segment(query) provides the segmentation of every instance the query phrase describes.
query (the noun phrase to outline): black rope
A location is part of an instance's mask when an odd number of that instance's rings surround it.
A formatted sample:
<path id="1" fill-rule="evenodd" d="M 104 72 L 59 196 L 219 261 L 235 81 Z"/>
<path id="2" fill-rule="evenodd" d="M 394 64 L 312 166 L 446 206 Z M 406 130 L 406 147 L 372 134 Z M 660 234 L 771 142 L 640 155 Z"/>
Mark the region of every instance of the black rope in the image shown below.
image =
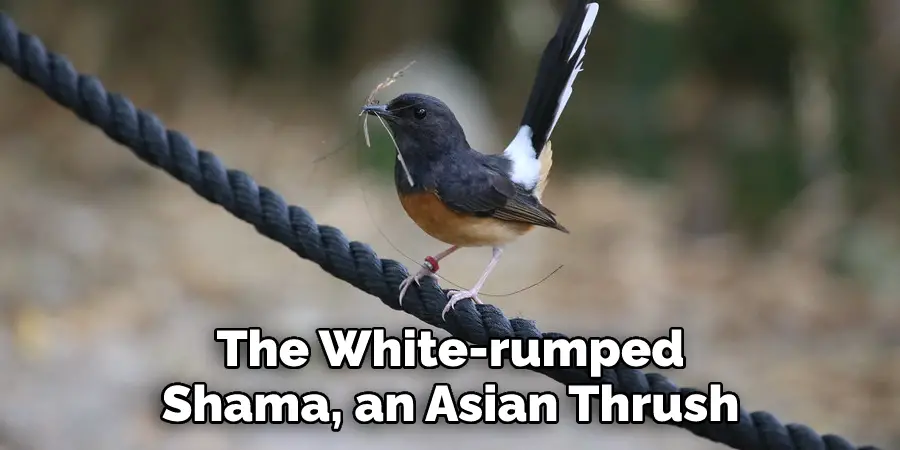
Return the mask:
<path id="1" fill-rule="evenodd" d="M 226 168 L 214 154 L 195 148 L 186 136 L 174 130 L 169 130 L 151 113 L 138 109 L 123 95 L 107 92 L 97 78 L 78 73 L 67 59 L 46 49 L 38 38 L 19 31 L 11 18 L 0 12 L 0 62 L 10 67 L 12 71 L 87 122 L 101 129 L 113 140 L 130 148 L 137 157 L 177 178 L 210 202 L 220 205 L 236 217 L 254 226 L 259 233 L 285 245 L 302 258 L 315 262 L 328 273 L 381 300 L 387 306 L 400 311 L 398 285 L 408 274 L 405 267 L 396 261 L 379 258 L 367 244 L 348 240 L 340 230 L 331 226 L 317 224 L 305 208 L 287 204 L 278 193 L 256 183 L 247 173 Z M 484 345 L 492 338 L 566 338 L 560 333 L 540 332 L 532 320 L 508 318 L 496 307 L 463 302 L 442 321 L 441 313 L 447 301 L 447 294 L 428 277 L 419 288 L 412 286 L 404 299 L 402 310 L 469 343 Z M 768 412 L 748 412 L 742 409 L 739 423 L 670 423 L 704 438 L 741 450 L 788 449 L 809 450 L 858 448 L 838 435 L 820 435 L 805 425 L 793 424 L 784 425 Z M 604 369 L 601 378 L 591 378 L 585 369 L 533 369 L 564 384 L 612 383 L 615 392 L 628 394 L 681 392 L 686 395 L 698 390 L 678 387 L 662 375 L 623 367 Z"/>

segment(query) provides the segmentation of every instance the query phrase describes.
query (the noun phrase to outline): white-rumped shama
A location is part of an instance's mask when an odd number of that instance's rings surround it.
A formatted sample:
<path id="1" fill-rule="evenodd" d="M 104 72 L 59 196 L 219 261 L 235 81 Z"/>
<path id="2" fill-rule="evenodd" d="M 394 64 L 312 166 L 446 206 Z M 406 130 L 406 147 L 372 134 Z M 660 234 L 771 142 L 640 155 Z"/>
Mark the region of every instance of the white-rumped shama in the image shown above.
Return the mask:
<path id="1" fill-rule="evenodd" d="M 440 260 L 462 247 L 493 247 L 493 257 L 472 289 L 451 291 L 444 314 L 460 300 L 469 298 L 480 304 L 478 293 L 501 257 L 503 246 L 538 226 L 569 232 L 540 201 L 552 161 L 552 153 L 549 138 L 572 92 L 572 85 L 582 67 L 586 44 L 599 8 L 596 2 L 572 0 L 553 37 L 545 48 L 518 132 L 502 154 L 484 154 L 470 147 L 463 129 L 450 108 L 439 99 L 423 94 L 405 93 L 384 104 L 367 105 L 362 108 L 365 113 L 382 117 L 387 123 L 400 152 L 395 167 L 395 184 L 402 207 L 413 221 L 427 234 L 452 246 L 435 256 L 426 258 L 424 267 L 401 284 L 400 295 L 401 302 L 409 285 L 435 273 Z"/>

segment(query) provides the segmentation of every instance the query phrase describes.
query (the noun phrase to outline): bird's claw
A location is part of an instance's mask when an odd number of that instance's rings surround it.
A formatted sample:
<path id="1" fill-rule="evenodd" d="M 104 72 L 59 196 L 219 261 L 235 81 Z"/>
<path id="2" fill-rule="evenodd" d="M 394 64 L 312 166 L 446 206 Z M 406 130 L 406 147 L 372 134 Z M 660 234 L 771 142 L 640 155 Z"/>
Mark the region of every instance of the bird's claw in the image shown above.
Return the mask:
<path id="1" fill-rule="evenodd" d="M 449 310 L 454 309 L 456 303 L 466 299 L 472 299 L 477 304 L 483 304 L 483 302 L 479 299 L 477 290 L 451 290 L 447 292 L 450 294 L 448 301 L 442 312 L 442 320 Z"/>
<path id="2" fill-rule="evenodd" d="M 421 286 L 421 280 L 428 276 L 435 278 L 437 278 L 433 271 L 426 267 L 422 267 L 416 274 L 409 276 L 401 282 L 400 287 L 399 300 L 399 304 L 402 306 L 403 299 L 407 290 L 412 283 L 414 283 L 418 286 Z"/>

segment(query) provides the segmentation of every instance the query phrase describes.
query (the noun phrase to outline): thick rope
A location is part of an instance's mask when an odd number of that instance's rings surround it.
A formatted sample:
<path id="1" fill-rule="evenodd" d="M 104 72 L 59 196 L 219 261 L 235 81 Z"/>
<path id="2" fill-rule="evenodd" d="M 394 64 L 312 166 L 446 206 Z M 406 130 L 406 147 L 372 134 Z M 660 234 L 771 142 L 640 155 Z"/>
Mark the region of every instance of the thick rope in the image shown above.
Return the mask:
<path id="1" fill-rule="evenodd" d="M 259 233 L 285 245 L 302 258 L 315 262 L 328 273 L 381 300 L 387 306 L 400 311 L 398 285 L 409 274 L 404 266 L 393 260 L 379 258 L 367 244 L 348 240 L 338 228 L 317 224 L 305 208 L 287 204 L 278 193 L 256 183 L 247 173 L 226 168 L 214 154 L 195 148 L 185 135 L 169 130 L 151 113 L 138 109 L 123 95 L 107 92 L 97 78 L 78 73 L 67 59 L 47 50 L 38 38 L 19 31 L 11 18 L 0 12 L 0 61 L 24 80 L 36 86 L 55 101 L 71 110 L 84 121 L 101 129 L 113 140 L 129 148 L 137 157 L 183 182 L 208 201 L 220 205 L 236 217 L 254 226 Z M 442 321 L 441 314 L 448 296 L 432 279 L 426 278 L 421 287 L 412 286 L 404 299 L 402 310 L 431 325 L 446 330 L 454 336 L 474 344 L 485 345 L 492 338 L 565 338 L 563 334 L 539 331 L 533 321 L 519 318 L 508 319 L 497 307 L 463 302 Z M 742 409 L 739 423 L 670 423 L 704 438 L 741 450 L 788 449 L 852 449 L 858 448 L 840 436 L 819 434 L 805 425 L 795 424 L 784 425 L 768 412 L 748 412 Z M 604 369 L 600 379 L 590 377 L 585 369 L 533 369 L 563 384 L 611 383 L 615 392 L 627 394 L 681 392 L 686 395 L 698 390 L 678 387 L 662 375 L 624 367 Z"/>

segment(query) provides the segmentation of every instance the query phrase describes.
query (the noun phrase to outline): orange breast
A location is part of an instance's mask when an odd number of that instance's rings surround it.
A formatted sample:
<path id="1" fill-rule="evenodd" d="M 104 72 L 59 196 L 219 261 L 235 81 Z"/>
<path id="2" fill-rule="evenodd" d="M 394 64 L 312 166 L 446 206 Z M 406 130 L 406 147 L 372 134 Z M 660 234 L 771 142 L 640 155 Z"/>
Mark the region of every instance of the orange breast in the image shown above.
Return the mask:
<path id="1" fill-rule="evenodd" d="M 513 240 L 530 231 L 533 226 L 529 224 L 507 221 L 491 218 L 474 217 L 453 211 L 441 202 L 437 196 L 429 192 L 411 194 L 400 194 L 399 198 L 402 206 L 411 219 L 425 232 L 434 238 L 448 244 L 464 247 L 495 246 L 504 244 Z"/>

